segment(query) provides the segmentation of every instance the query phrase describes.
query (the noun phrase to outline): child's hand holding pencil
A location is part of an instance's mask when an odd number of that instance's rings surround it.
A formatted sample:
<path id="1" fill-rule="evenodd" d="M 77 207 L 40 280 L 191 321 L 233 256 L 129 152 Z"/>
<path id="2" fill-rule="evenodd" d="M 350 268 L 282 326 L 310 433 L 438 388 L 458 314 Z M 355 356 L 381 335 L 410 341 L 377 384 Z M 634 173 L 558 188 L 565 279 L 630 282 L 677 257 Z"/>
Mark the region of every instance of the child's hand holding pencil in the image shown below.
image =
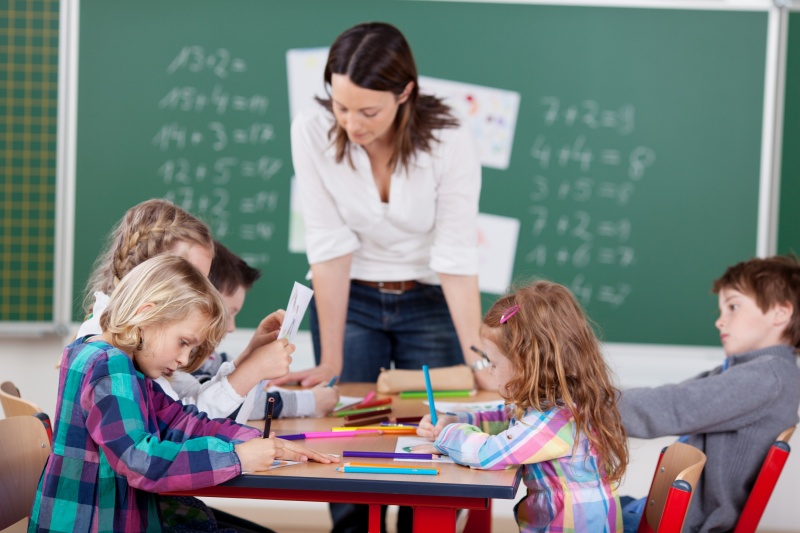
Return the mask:
<path id="1" fill-rule="evenodd" d="M 448 414 L 442 415 L 438 415 L 438 419 L 436 425 L 434 426 L 431 419 L 431 415 L 426 414 L 420 421 L 417 431 L 417 435 L 425 438 L 431 441 L 435 441 L 438 437 L 440 433 L 447 425 L 458 422 L 457 416 Z"/>

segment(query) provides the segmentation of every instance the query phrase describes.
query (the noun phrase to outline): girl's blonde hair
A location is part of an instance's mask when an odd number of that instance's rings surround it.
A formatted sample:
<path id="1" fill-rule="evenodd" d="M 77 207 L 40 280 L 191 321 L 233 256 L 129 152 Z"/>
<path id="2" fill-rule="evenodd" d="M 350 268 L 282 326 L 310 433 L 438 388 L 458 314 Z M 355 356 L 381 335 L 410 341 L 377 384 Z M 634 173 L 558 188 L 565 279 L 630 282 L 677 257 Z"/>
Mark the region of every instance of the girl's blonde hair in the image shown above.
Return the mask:
<path id="1" fill-rule="evenodd" d="M 557 407 L 569 410 L 580 434 L 586 435 L 601 461 L 604 476 L 612 482 L 622 479 L 628 460 L 627 439 L 617 407 L 617 389 L 611 384 L 610 373 L 601 352 L 598 341 L 582 309 L 568 289 L 558 284 L 545 281 L 537 281 L 498 300 L 484 317 L 481 336 L 491 340 L 513 365 L 514 376 L 505 386 L 505 397 L 514 407 L 514 416 L 520 419 L 529 408 L 544 412 Z M 514 314 L 514 306 L 520 306 Z"/>
<path id="2" fill-rule="evenodd" d="M 181 370 L 191 372 L 197 369 L 213 351 L 226 333 L 228 321 L 227 311 L 220 295 L 207 278 L 183 258 L 164 254 L 148 260 L 137 266 L 122 279 L 113 293 L 107 308 L 100 317 L 100 324 L 104 332 L 110 333 L 112 345 L 131 355 L 139 349 L 142 341 L 141 328 L 150 326 L 161 328 L 186 318 L 194 312 L 200 312 L 207 321 L 202 336 L 203 342 L 193 350 L 188 362 Z M 153 305 L 140 312 L 147 303 Z"/>
<path id="3" fill-rule="evenodd" d="M 93 272 L 87 284 L 84 306 L 87 312 L 91 312 L 94 292 L 111 293 L 119 282 L 136 266 L 149 259 L 170 250 L 176 243 L 183 242 L 200 245 L 208 249 L 213 256 L 214 244 L 210 230 L 206 224 L 184 210 L 168 201 L 159 199 L 152 199 L 143 202 L 129 209 L 112 231 L 106 251 L 99 256 L 94 266 Z"/>

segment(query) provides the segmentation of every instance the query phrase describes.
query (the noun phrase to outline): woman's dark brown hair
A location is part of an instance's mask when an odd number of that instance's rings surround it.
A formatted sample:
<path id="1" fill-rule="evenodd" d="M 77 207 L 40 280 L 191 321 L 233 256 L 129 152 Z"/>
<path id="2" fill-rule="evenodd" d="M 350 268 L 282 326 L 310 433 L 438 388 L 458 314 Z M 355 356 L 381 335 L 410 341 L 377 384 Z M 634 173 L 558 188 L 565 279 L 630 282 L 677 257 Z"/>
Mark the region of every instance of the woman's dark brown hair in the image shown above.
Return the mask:
<path id="1" fill-rule="evenodd" d="M 324 74 L 326 87 L 330 87 L 333 74 L 346 75 L 353 84 L 365 89 L 390 92 L 400 97 L 410 81 L 414 84 L 408 99 L 400 105 L 394 123 L 393 151 L 388 166 L 393 169 L 399 164 L 407 169 L 416 151 L 430 151 L 435 138 L 434 130 L 458 126 L 458 121 L 450 114 L 450 109 L 440 98 L 419 93 L 417 69 L 410 47 L 402 33 L 391 24 L 374 22 L 359 24 L 347 30 L 338 37 L 331 47 Z M 336 122 L 329 134 L 335 145 L 337 162 L 341 162 L 346 154 L 352 167 L 349 151 L 350 143 L 346 131 Z M 323 106 L 332 112 L 332 99 L 317 99 Z"/>

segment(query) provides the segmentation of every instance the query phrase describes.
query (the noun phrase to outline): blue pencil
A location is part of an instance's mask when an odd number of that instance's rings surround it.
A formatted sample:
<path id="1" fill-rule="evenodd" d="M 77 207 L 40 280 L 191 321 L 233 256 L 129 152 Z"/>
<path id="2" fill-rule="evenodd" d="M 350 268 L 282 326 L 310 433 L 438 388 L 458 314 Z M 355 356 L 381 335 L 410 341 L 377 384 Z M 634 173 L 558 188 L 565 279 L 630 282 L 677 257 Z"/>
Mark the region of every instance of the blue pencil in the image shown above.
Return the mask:
<path id="1" fill-rule="evenodd" d="M 335 470 L 346 473 L 367 473 L 390 474 L 431 475 L 438 475 L 438 469 L 412 468 L 389 468 L 369 467 L 347 466 L 337 467 Z"/>
<path id="2" fill-rule="evenodd" d="M 438 421 L 437 417 L 434 402 L 434 396 L 431 384 L 428 367 L 427 365 L 423 365 L 422 368 L 424 374 L 427 394 L 429 405 L 432 423 L 435 427 Z"/>
<path id="3" fill-rule="evenodd" d="M 333 376 L 330 380 L 327 385 L 327 387 L 333 387 L 337 381 L 338 380 L 338 376 Z"/>

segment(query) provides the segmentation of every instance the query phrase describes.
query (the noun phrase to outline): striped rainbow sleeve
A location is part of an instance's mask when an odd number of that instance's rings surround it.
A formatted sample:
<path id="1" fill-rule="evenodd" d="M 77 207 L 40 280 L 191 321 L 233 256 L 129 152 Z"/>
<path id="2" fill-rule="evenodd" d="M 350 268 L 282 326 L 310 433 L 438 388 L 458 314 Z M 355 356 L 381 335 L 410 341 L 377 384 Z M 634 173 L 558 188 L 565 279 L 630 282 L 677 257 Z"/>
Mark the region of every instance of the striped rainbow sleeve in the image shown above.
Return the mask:
<path id="1" fill-rule="evenodd" d="M 484 432 L 476 426 L 465 423 L 450 424 L 442 432 L 434 444 L 440 451 L 447 454 L 457 463 L 481 469 L 498 470 L 514 465 L 537 463 L 571 455 L 574 438 L 574 425 L 568 410 L 554 409 L 546 412 L 528 411 L 521 421 L 512 424 L 505 430 L 493 435 Z M 483 417 L 475 417 L 478 423 L 487 424 Z"/>

